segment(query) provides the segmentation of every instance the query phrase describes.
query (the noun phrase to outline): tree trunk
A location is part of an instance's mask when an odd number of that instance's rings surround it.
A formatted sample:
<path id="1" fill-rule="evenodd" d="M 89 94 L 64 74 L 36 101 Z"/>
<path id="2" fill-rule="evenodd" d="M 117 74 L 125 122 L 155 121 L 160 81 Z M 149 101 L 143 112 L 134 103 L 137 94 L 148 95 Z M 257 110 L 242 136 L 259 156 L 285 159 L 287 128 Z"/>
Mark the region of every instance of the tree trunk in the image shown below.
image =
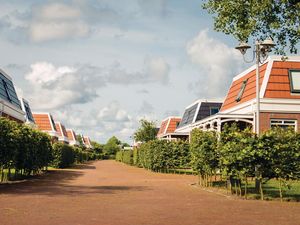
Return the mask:
<path id="1" fill-rule="evenodd" d="M 262 178 L 260 178 L 260 189 L 259 187 L 260 192 L 261 200 L 264 200 L 263 185 L 262 182 Z"/>
<path id="2" fill-rule="evenodd" d="M 280 177 L 279 179 L 279 189 L 280 201 L 282 202 L 283 201 L 282 190 L 282 181 Z"/>
<path id="3" fill-rule="evenodd" d="M 248 185 L 247 176 L 245 176 L 245 183 L 244 194 L 246 200 L 247 198 L 247 187 Z"/>

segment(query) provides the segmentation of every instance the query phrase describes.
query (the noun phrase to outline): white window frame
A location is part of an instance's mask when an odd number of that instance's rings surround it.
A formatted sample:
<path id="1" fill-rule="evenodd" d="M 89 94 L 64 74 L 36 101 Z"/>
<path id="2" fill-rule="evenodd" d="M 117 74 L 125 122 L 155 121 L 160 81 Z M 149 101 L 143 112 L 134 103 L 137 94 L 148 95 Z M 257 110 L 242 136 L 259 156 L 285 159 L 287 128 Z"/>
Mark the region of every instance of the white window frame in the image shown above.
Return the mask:
<path id="1" fill-rule="evenodd" d="M 297 131 L 298 130 L 297 125 L 297 119 L 274 119 L 276 118 L 270 120 L 270 128 L 272 128 L 274 126 L 280 126 L 278 127 L 285 126 L 294 126 L 295 131 Z M 294 122 L 294 124 L 290 123 L 286 123 L 289 122 Z"/>
<path id="2" fill-rule="evenodd" d="M 291 69 L 290 68 L 289 73 L 290 89 L 291 93 L 295 94 L 299 94 L 300 93 L 300 89 L 299 88 L 295 88 L 294 86 L 293 73 L 300 73 L 300 70 L 298 69 Z"/>

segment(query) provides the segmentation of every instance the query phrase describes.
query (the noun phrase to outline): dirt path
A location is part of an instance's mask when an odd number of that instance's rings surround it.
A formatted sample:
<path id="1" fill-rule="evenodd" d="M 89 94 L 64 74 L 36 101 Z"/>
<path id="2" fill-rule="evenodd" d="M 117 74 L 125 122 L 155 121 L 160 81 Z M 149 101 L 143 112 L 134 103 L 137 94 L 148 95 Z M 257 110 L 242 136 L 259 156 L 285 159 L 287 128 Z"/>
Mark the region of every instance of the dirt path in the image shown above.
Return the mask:
<path id="1" fill-rule="evenodd" d="M 179 175 L 156 174 L 145 170 L 127 166 L 113 161 L 99 161 L 68 170 L 56 171 L 41 177 L 21 183 L 8 185 L 0 185 L 0 225 L 20 225 L 24 224 L 33 225 L 78 225 L 82 224 L 109 225 L 193 225 L 200 224 L 211 225 L 217 224 L 228 225 L 248 224 L 259 225 L 271 225 L 300 224 L 300 203 L 287 203 L 238 200 L 210 193 L 190 185 L 196 181 L 195 177 Z"/>

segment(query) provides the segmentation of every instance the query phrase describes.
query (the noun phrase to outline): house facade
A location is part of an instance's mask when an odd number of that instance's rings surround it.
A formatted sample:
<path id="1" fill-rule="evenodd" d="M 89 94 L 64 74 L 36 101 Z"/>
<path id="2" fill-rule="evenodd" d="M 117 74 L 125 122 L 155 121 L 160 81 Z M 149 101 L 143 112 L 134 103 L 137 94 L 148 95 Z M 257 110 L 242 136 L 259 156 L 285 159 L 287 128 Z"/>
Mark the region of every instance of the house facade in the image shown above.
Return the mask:
<path id="1" fill-rule="evenodd" d="M 84 145 L 86 146 L 84 147 L 91 149 L 92 147 L 92 145 L 89 137 L 87 136 L 82 136 Z"/>
<path id="2" fill-rule="evenodd" d="M 74 130 L 70 129 L 66 129 L 67 135 L 69 141 L 69 145 L 75 146 L 79 146 L 79 143 L 77 139 L 76 132 L 75 134 Z"/>
<path id="3" fill-rule="evenodd" d="M 260 77 L 260 125 L 259 129 L 261 133 L 275 126 L 286 127 L 292 127 L 299 132 L 300 128 L 298 125 L 300 122 L 300 56 L 291 56 L 283 60 L 281 56 L 271 56 L 259 67 Z M 224 102 L 218 114 L 208 117 L 193 124 L 191 128 L 199 128 L 205 130 L 214 130 L 221 131 L 224 124 L 229 123 L 236 122 L 241 128 L 249 126 L 256 130 L 255 126 L 256 122 L 255 120 L 256 104 L 256 73 L 254 65 L 233 78 L 231 85 Z"/>
<path id="4" fill-rule="evenodd" d="M 176 129 L 179 125 L 181 121 L 181 117 L 178 117 L 172 116 L 164 119 L 161 123 L 160 129 L 159 130 L 157 136 L 158 139 L 162 139 L 171 141 L 173 140 L 184 139 L 186 138 L 186 134 L 178 133 L 175 132 Z"/>
<path id="5" fill-rule="evenodd" d="M 189 136 L 189 134 L 193 128 L 195 124 L 196 124 L 206 118 L 217 114 L 219 111 L 222 105 L 222 101 L 206 100 L 198 100 L 186 107 L 182 118 L 178 126 L 175 131 L 175 133 L 180 134 L 186 135 L 187 139 Z"/>
<path id="6" fill-rule="evenodd" d="M 55 126 L 58 134 L 58 141 L 63 142 L 61 143 L 69 144 L 69 141 L 66 129 L 64 125 L 60 122 L 55 122 Z"/>
<path id="7" fill-rule="evenodd" d="M 18 122 L 22 124 L 25 120 L 24 114 L 25 116 L 25 114 L 22 109 L 21 103 L 18 98 L 14 85 L 10 76 L 6 74 L 3 70 L 0 69 L 0 116 L 2 116 Z"/>
<path id="8" fill-rule="evenodd" d="M 49 113 L 37 113 L 35 112 L 31 115 L 33 115 L 33 117 L 38 129 L 44 132 L 49 134 L 51 137 L 53 142 L 58 141 L 59 137 L 59 135 L 56 129 L 55 123 L 51 114 Z"/>

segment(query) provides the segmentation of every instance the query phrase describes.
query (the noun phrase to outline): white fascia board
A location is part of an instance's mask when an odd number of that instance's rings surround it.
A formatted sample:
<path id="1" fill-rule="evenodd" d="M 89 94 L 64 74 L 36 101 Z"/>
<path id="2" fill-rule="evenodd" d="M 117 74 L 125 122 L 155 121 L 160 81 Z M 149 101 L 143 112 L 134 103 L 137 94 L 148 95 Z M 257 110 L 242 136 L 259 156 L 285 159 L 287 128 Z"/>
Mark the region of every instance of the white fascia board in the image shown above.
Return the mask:
<path id="1" fill-rule="evenodd" d="M 220 114 L 230 114 L 234 113 L 239 114 L 240 111 L 244 112 L 253 108 L 253 105 L 255 101 L 256 103 L 256 99 L 252 99 L 246 102 L 242 103 L 230 108 L 220 112 L 222 113 Z"/>
<path id="2" fill-rule="evenodd" d="M 288 113 L 300 113 L 300 99 L 262 99 L 260 103 L 260 111 L 263 112 L 269 112 Z"/>
<path id="3" fill-rule="evenodd" d="M 25 122 L 25 115 L 24 111 L 12 104 L 11 103 L 4 100 L 0 99 L 0 113 L 2 112 L 8 115 L 21 121 Z"/>
<path id="4" fill-rule="evenodd" d="M 262 84 L 260 88 L 260 98 L 263 98 L 265 94 L 267 86 L 267 85 L 269 81 L 270 76 L 273 65 L 273 59 L 271 58 L 268 63 L 265 73 L 264 78 Z"/>
<path id="5" fill-rule="evenodd" d="M 195 112 L 194 119 L 193 117 L 192 123 L 195 123 L 196 119 L 200 109 L 202 102 L 198 102 L 197 108 Z"/>
<path id="6" fill-rule="evenodd" d="M 195 101 L 186 107 L 185 109 L 187 109 L 193 106 L 193 105 L 201 103 L 201 102 L 206 103 L 222 103 L 224 102 L 224 98 L 219 98 L 221 99 L 199 99 Z"/>
<path id="7" fill-rule="evenodd" d="M 268 57 L 274 61 L 278 61 L 285 62 L 285 61 L 292 62 L 300 62 L 300 56 L 285 56 L 273 55 Z M 285 58 L 284 59 L 283 61 L 283 56 L 284 57 L 287 57 Z"/>

